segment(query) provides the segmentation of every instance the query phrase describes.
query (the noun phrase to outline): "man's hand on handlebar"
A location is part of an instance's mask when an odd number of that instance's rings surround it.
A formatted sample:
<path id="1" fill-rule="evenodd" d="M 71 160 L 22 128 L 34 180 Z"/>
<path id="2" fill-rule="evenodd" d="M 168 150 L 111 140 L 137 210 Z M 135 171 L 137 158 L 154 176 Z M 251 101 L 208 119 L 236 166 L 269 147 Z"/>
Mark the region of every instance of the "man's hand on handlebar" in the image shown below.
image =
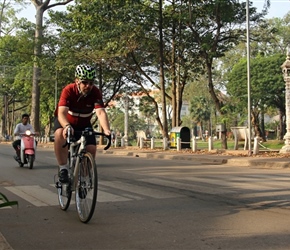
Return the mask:
<path id="1" fill-rule="evenodd" d="M 63 135 L 64 139 L 67 139 L 68 131 L 69 127 L 70 129 L 70 134 L 73 135 L 74 133 L 74 129 L 69 125 L 68 125 L 64 127 L 63 131 Z"/>
<path id="2" fill-rule="evenodd" d="M 111 134 L 111 131 L 109 130 L 104 130 L 104 134 L 108 136 L 112 135 Z"/>

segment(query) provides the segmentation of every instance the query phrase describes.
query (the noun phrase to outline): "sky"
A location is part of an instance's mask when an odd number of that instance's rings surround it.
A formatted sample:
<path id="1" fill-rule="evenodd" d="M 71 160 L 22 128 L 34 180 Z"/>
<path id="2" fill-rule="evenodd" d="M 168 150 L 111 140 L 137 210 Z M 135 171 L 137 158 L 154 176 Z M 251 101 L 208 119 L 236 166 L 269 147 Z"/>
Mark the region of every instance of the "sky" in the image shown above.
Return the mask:
<path id="1" fill-rule="evenodd" d="M 278 17 L 280 18 L 284 17 L 290 10 L 290 0 L 270 0 L 271 2 L 271 6 L 269 12 L 269 14 L 265 17 L 268 18 Z M 35 8 L 32 3 L 27 6 L 25 10 L 21 11 L 18 16 L 25 17 L 32 22 L 35 22 L 34 15 L 35 17 Z M 257 7 L 258 11 L 261 11 L 263 7 L 265 0 L 249 0 L 254 3 L 253 4 L 254 7 Z M 53 9 L 54 10 L 65 10 L 65 6 L 60 6 Z M 53 2 L 55 1 L 50 1 Z"/>
<path id="2" fill-rule="evenodd" d="M 265 17 L 270 18 L 278 17 L 280 18 L 284 17 L 290 10 L 290 0 L 270 0 L 271 4 L 269 12 L 269 14 Z M 263 0 L 252 0 L 254 8 L 255 7 L 257 7 L 258 11 L 261 11 L 263 7 L 265 1 Z"/>

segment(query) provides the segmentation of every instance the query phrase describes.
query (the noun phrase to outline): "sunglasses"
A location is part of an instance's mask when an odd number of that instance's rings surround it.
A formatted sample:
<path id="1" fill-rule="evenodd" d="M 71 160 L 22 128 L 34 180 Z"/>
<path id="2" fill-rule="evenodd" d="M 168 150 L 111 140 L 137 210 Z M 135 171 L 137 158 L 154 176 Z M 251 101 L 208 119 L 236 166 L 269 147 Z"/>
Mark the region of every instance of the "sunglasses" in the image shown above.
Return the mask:
<path id="1" fill-rule="evenodd" d="M 85 80 L 81 80 L 80 82 L 85 85 L 90 85 L 91 87 L 94 83 L 94 81 Z"/>

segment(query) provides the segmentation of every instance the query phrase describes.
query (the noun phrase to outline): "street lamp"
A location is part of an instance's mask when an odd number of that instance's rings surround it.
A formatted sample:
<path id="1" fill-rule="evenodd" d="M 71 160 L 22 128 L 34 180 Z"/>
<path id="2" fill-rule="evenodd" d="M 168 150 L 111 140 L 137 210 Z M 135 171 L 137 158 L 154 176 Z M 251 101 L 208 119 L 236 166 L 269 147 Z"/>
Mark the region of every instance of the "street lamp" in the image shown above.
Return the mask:
<path id="1" fill-rule="evenodd" d="M 289 48 L 287 48 L 286 59 L 285 61 L 281 66 L 285 83 L 285 104 L 286 124 L 286 133 L 284 137 L 285 143 L 285 145 L 281 148 L 280 153 L 289 153 L 290 151 L 290 53 Z"/>

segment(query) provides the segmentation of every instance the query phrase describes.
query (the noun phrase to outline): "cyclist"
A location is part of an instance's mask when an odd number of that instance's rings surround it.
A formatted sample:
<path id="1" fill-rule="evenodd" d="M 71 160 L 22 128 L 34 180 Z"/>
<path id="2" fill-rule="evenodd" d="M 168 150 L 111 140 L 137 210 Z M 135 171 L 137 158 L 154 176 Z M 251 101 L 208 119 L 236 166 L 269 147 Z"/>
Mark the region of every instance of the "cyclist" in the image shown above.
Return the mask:
<path id="1" fill-rule="evenodd" d="M 23 114 L 22 117 L 22 122 L 17 124 L 14 130 L 14 136 L 16 136 L 16 140 L 14 141 L 13 141 L 12 145 L 16 152 L 16 156 L 14 156 L 14 159 L 18 162 L 20 162 L 20 147 L 21 139 L 20 134 L 24 134 L 27 130 L 30 130 L 33 134 L 34 132 L 34 130 L 31 124 L 28 123 L 29 119 L 29 115 L 27 114 Z"/>
<path id="2" fill-rule="evenodd" d="M 105 110 L 100 90 L 93 84 L 96 77 L 96 71 L 94 67 L 85 64 L 81 64 L 76 67 L 75 74 L 75 79 L 74 83 L 69 84 L 62 90 L 58 104 L 58 105 L 55 111 L 54 130 L 55 139 L 54 142 L 54 150 L 59 167 L 59 180 L 64 183 L 68 182 L 68 166 L 67 159 L 68 151 L 67 147 L 63 148 L 66 138 L 68 128 L 70 128 L 76 139 L 80 139 L 80 135 L 74 134 L 74 130 L 79 131 L 88 127 L 92 127 L 91 120 L 94 110 L 106 135 L 110 135 L 111 133 L 110 127 L 106 111 Z M 95 157 L 96 151 L 96 141 L 95 136 L 91 136 L 87 142 L 87 151 L 91 153 L 93 157 Z"/>

